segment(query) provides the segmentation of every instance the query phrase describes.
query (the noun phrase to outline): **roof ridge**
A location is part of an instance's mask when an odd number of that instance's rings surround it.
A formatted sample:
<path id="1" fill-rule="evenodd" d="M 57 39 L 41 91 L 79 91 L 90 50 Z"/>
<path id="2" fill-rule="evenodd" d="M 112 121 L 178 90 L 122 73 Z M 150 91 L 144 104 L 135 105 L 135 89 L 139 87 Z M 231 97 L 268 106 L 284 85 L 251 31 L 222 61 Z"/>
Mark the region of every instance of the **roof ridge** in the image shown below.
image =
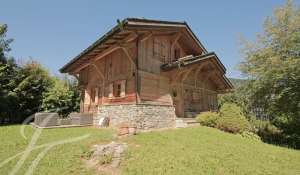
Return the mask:
<path id="1" fill-rule="evenodd" d="M 160 20 L 156 19 L 144 18 L 132 17 L 128 17 L 122 20 L 125 22 L 128 21 L 135 21 L 152 22 L 162 23 L 177 24 L 183 24 L 183 25 L 187 23 L 185 21 L 181 21 L 165 20 Z"/>

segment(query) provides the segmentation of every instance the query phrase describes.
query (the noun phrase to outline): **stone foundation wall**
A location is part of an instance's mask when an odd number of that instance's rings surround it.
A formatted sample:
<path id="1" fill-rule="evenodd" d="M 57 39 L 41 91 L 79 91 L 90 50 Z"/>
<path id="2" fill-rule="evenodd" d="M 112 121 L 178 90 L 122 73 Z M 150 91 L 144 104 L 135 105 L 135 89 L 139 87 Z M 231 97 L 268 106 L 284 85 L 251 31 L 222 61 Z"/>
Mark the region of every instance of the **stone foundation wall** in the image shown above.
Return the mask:
<path id="1" fill-rule="evenodd" d="M 122 123 L 128 123 L 129 125 L 133 125 L 142 130 L 161 128 L 169 128 L 175 126 L 175 119 L 176 117 L 175 112 L 175 108 L 172 106 L 159 105 L 145 104 L 130 104 L 126 105 L 108 105 L 100 106 L 97 114 L 94 118 L 94 125 L 98 125 L 100 117 L 109 117 L 110 121 L 110 126 L 116 126 Z"/>

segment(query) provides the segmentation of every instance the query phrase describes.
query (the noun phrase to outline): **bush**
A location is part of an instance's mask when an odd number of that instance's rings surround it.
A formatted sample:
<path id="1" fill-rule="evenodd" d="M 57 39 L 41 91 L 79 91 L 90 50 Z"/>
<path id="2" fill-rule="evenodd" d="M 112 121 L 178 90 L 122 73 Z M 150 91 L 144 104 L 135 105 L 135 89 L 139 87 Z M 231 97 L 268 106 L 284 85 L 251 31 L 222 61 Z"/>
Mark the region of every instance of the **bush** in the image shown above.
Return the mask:
<path id="1" fill-rule="evenodd" d="M 263 140 L 264 141 L 270 143 L 277 144 L 281 144 L 281 141 L 282 143 L 284 139 L 283 138 L 280 130 L 275 126 L 268 121 L 261 121 L 259 127 L 258 125 L 258 129 L 257 133 Z"/>
<path id="2" fill-rule="evenodd" d="M 250 125 L 248 121 L 244 115 L 242 114 L 241 110 L 237 105 L 229 103 L 226 103 L 221 107 L 220 112 L 220 116 L 217 121 L 216 126 L 217 128 L 226 132 L 235 133 L 241 133 L 245 131 L 250 131 Z"/>
<path id="3" fill-rule="evenodd" d="M 245 131 L 241 133 L 241 135 L 244 139 L 245 138 L 256 141 L 261 141 L 261 138 L 256 134 L 252 132 L 246 131 Z"/>
<path id="4" fill-rule="evenodd" d="M 67 79 L 63 80 L 62 80 L 58 78 L 52 78 L 53 84 L 43 95 L 42 105 L 42 109 L 46 111 L 57 112 L 63 117 L 67 117 L 69 113 L 78 111 L 80 102 L 78 90 L 77 92 L 76 87 L 76 82 L 68 81 Z"/>
<path id="5" fill-rule="evenodd" d="M 214 112 L 204 112 L 200 114 L 196 117 L 196 119 L 201 125 L 211 127 L 215 127 L 217 123 L 217 120 L 219 116 L 218 113 Z"/>

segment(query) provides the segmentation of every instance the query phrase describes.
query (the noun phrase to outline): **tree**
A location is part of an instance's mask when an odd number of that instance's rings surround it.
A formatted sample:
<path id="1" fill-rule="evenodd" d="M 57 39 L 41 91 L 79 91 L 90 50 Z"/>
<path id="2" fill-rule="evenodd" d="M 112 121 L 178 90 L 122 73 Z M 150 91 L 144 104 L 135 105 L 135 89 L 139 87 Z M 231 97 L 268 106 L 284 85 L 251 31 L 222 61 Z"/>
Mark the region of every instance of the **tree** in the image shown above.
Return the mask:
<path id="1" fill-rule="evenodd" d="M 5 54 L 10 51 L 10 49 L 9 44 L 14 40 L 10 39 L 6 39 L 7 26 L 6 24 L 2 25 L 0 23 L 0 64 L 2 63 L 6 63 L 7 59 L 6 60 L 6 56 Z"/>
<path id="2" fill-rule="evenodd" d="M 16 99 L 10 92 L 13 90 L 15 83 L 15 78 L 18 73 L 19 69 L 13 58 L 7 58 L 7 54 L 10 50 L 9 44 L 12 42 L 12 39 L 6 39 L 7 25 L 0 25 L 0 123 L 1 123 L 5 120 L 9 120 L 9 116 L 15 111 L 14 106 Z M 11 108 L 9 107 L 12 106 Z"/>
<path id="3" fill-rule="evenodd" d="M 13 58 L 8 58 L 7 54 L 10 50 L 9 44 L 12 42 L 12 39 L 6 39 L 7 25 L 0 25 L 0 124 L 9 122 L 10 123 L 19 123 L 24 121 L 29 116 L 37 112 L 44 110 L 55 110 L 56 108 L 63 109 L 58 112 L 64 116 L 73 111 L 78 111 L 79 107 L 79 94 L 77 90 L 77 82 L 66 78 L 62 80 L 55 77 L 50 76 L 47 70 L 38 63 L 34 61 L 29 61 L 23 65 L 17 65 Z"/>
<path id="4" fill-rule="evenodd" d="M 43 96 L 42 109 L 46 111 L 54 111 L 58 112 L 61 116 L 66 117 L 69 113 L 77 111 L 78 113 L 80 99 L 79 98 L 79 93 L 77 89 L 77 82 L 73 80 L 67 79 L 69 78 L 61 79 L 60 79 L 56 77 L 54 78 L 53 79 L 53 83 L 52 87 L 47 90 L 44 94 Z"/>
<path id="5" fill-rule="evenodd" d="M 264 33 L 258 36 L 257 40 L 253 43 L 245 41 L 243 51 L 245 59 L 240 65 L 240 69 L 249 79 L 247 92 L 249 106 L 258 106 L 264 109 L 266 113 L 270 116 L 273 123 L 282 130 L 285 135 L 289 138 L 292 138 L 299 147 L 300 145 L 300 8 L 295 6 L 292 1 L 288 1 L 285 5 L 275 10 L 273 16 L 267 18 L 264 25 Z"/>
<path id="6" fill-rule="evenodd" d="M 15 122 L 21 122 L 27 117 L 41 110 L 41 106 L 43 97 L 43 93 L 51 86 L 52 82 L 51 78 L 47 70 L 38 63 L 33 61 L 29 61 L 24 65 L 21 68 L 16 78 L 16 83 L 15 87 L 11 93 L 18 99 L 17 104 L 15 104 L 18 108 L 13 118 Z"/>

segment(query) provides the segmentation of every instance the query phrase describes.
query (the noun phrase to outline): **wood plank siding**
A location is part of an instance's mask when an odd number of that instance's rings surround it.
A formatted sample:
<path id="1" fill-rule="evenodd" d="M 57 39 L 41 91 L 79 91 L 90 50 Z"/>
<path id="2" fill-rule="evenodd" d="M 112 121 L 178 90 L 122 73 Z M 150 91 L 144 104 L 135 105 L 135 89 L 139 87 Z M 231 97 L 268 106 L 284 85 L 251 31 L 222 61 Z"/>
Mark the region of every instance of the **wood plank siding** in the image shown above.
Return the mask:
<path id="1" fill-rule="evenodd" d="M 204 47 L 190 29 L 186 23 L 150 20 L 131 18 L 125 20 L 114 28 L 104 37 L 99 39 L 82 53 L 61 69 L 61 72 L 68 73 L 77 77 L 81 88 L 81 112 L 93 112 L 97 113 L 98 106 L 102 105 L 125 104 L 153 104 L 174 106 L 176 111 L 176 115 L 180 117 L 184 117 L 186 112 L 198 112 L 217 109 L 217 94 L 232 89 L 231 84 L 224 75 L 226 70 L 215 54 L 208 53 Z"/>

